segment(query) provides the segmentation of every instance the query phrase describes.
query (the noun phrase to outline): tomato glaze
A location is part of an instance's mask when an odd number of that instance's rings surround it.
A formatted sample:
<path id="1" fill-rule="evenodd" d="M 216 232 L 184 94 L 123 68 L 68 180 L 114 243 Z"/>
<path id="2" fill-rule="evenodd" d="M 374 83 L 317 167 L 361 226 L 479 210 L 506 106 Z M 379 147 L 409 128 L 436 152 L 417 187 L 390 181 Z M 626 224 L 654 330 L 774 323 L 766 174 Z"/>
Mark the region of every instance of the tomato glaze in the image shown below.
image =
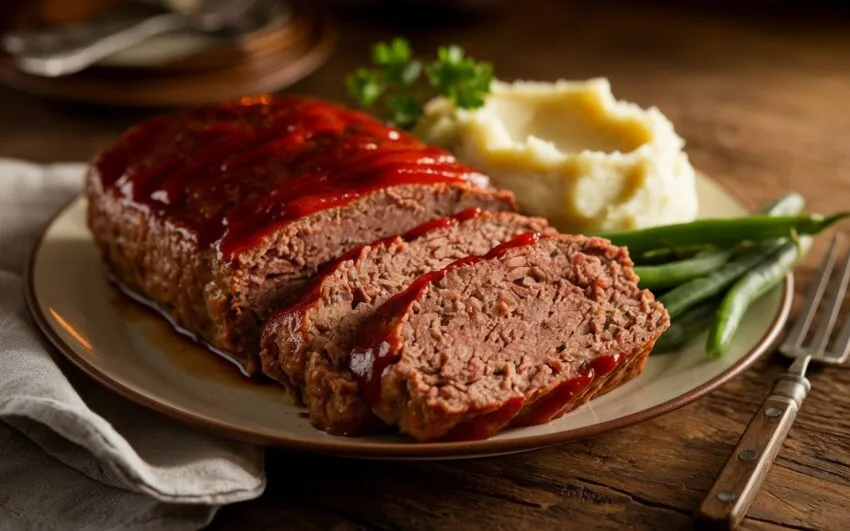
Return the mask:
<path id="1" fill-rule="evenodd" d="M 457 162 L 449 153 L 426 145 L 410 134 L 385 126 L 367 114 L 308 98 L 289 96 L 265 96 L 242 99 L 152 119 L 133 128 L 95 158 L 94 165 L 104 188 L 167 217 L 187 231 L 202 245 L 216 246 L 225 258 L 231 258 L 255 243 L 270 231 L 315 212 L 348 204 L 365 194 L 391 185 L 468 182 L 484 187 L 488 179 Z"/>
<path id="2" fill-rule="evenodd" d="M 514 396 L 496 409 L 470 418 L 454 427 L 439 440 L 446 441 L 474 440 L 489 438 L 505 427 L 520 427 L 546 423 L 559 417 L 577 405 L 577 400 L 595 379 L 612 371 L 619 363 L 620 355 L 605 355 L 594 359 L 581 365 L 577 375 L 561 383 L 534 402 L 527 405 L 525 398 L 521 396 Z M 476 415 L 473 410 L 470 415 Z"/>
<path id="3" fill-rule="evenodd" d="M 517 417 L 510 421 L 510 425 L 515 427 L 522 426 L 527 426 L 545 423 L 561 416 L 574 405 L 574 399 L 586 390 L 595 379 L 611 372 L 617 367 L 620 361 L 620 355 L 604 355 L 584 363 L 579 368 L 577 375 L 561 383 L 546 394 L 524 408 Z"/>

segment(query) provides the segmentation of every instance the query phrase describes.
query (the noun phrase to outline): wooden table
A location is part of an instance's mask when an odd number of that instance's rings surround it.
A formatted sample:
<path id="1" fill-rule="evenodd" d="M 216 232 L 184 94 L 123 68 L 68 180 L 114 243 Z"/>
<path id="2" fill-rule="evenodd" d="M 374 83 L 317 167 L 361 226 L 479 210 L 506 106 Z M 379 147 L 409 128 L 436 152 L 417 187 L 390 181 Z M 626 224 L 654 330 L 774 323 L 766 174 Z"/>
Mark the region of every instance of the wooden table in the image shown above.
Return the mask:
<path id="1" fill-rule="evenodd" d="M 811 209 L 826 212 L 848 207 L 850 156 L 850 38 L 837 13 L 816 17 L 798 13 L 775 14 L 769 22 L 762 13 L 742 13 L 715 7 L 627 6 L 598 0 L 584 5 L 538 1 L 510 3 L 478 23 L 426 28 L 394 29 L 345 13 L 340 48 L 329 64 L 292 90 L 342 100 L 341 76 L 366 60 L 369 43 L 403 31 L 423 53 L 441 43 L 460 42 L 476 57 L 493 59 L 500 77 L 536 79 L 610 77 L 617 96 L 648 106 L 657 105 L 677 126 L 695 166 L 716 178 L 746 205 L 753 208 L 784 192 L 795 189 L 807 195 Z M 683 529 L 784 363 L 773 355 L 708 397 L 661 418 L 595 438 L 520 455 L 461 462 L 370 462 L 268 451 L 268 492 L 258 500 L 222 509 L 211 529 L 589 529 L 594 528 Z M 813 389 L 744 526 L 748 529 L 850 529 L 850 372 L 838 367 L 812 370 Z M 0 155 L 43 161 L 84 160 L 128 125 L 149 113 L 49 104 L 0 87 Z M 828 238 L 821 237 L 798 274 L 798 290 L 803 291 Z"/>

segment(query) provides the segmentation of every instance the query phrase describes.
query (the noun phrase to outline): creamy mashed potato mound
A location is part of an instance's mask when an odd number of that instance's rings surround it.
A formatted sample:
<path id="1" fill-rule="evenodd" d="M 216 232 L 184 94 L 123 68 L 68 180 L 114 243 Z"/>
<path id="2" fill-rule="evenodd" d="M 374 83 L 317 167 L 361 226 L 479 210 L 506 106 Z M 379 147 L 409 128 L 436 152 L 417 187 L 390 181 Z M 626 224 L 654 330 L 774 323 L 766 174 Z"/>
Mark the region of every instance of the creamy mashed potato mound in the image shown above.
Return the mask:
<path id="1" fill-rule="evenodd" d="M 463 162 L 489 175 L 497 186 L 514 191 L 524 213 L 546 217 L 562 231 L 579 232 L 638 228 L 694 220 L 698 211 L 694 170 L 683 150 L 684 142 L 676 133 L 671 122 L 656 108 L 643 109 L 635 104 L 616 100 L 606 79 L 593 79 L 588 81 L 524 82 L 507 83 L 495 81 L 483 107 L 473 110 L 459 109 L 443 98 L 430 101 L 414 132 L 428 142 L 449 149 Z"/>

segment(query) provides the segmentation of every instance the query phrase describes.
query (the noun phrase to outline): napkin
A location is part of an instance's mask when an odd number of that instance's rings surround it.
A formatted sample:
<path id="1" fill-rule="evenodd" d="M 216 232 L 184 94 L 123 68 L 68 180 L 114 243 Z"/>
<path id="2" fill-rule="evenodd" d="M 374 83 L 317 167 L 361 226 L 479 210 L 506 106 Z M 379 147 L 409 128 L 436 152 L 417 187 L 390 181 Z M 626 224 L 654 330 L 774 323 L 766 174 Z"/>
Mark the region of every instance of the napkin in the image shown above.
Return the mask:
<path id="1" fill-rule="evenodd" d="M 0 157 L 0 530 L 190 530 L 207 526 L 220 505 L 259 497 L 265 486 L 262 448 L 225 439 L 181 425 L 129 402 L 72 371 L 64 374 L 45 348 L 25 309 L 21 274 L 35 240 L 53 213 L 81 190 L 85 164 L 36 165 Z"/>

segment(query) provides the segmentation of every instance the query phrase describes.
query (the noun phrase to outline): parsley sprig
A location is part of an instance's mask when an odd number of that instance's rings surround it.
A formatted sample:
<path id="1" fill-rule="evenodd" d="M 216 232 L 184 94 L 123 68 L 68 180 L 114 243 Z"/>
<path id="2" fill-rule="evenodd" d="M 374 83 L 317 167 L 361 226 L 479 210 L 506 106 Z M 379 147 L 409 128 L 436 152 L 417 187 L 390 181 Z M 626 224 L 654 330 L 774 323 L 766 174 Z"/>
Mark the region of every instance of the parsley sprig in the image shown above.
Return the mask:
<path id="1" fill-rule="evenodd" d="M 401 38 L 395 38 L 390 43 L 379 42 L 372 47 L 373 68 L 361 68 L 345 78 L 347 89 L 358 105 L 365 109 L 370 109 L 380 102 L 384 118 L 400 128 L 411 128 L 422 115 L 424 103 L 435 96 L 444 96 L 460 108 L 471 109 L 481 107 L 490 89 L 493 77 L 492 63 L 471 59 L 460 46 L 439 47 L 436 59 L 426 64 L 414 57 L 408 42 Z"/>

